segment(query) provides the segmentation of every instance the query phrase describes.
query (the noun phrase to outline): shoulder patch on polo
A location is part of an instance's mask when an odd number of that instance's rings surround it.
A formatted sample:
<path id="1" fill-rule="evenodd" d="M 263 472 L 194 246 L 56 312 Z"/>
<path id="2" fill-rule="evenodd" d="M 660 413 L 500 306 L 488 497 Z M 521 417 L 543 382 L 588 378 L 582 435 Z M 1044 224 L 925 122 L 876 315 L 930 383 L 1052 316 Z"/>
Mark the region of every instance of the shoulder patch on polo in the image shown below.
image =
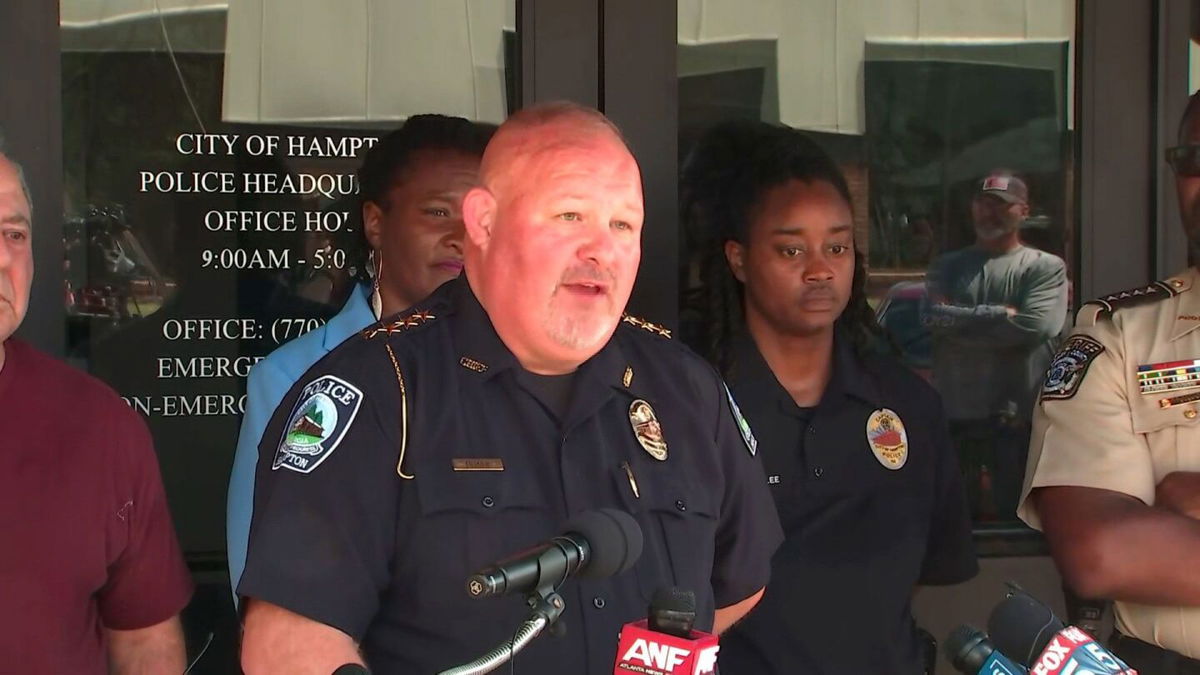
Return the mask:
<path id="1" fill-rule="evenodd" d="M 305 385 L 289 418 L 272 463 L 272 470 L 283 468 L 305 474 L 311 473 L 332 454 L 344 437 L 358 412 L 364 396 L 360 389 L 336 376 L 325 375 Z"/>
<path id="2" fill-rule="evenodd" d="M 732 414 L 739 431 L 751 457 L 755 457 L 757 449 L 757 441 L 748 422 L 742 414 L 728 386 L 723 384 Z"/>

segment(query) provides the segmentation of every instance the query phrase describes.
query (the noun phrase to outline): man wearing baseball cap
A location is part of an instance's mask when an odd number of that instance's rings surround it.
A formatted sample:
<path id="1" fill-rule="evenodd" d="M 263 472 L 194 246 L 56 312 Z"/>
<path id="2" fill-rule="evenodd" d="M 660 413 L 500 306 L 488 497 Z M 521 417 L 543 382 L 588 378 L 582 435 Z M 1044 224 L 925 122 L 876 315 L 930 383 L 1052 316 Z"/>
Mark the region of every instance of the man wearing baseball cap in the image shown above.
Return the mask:
<path id="1" fill-rule="evenodd" d="M 1041 379 L 1054 353 L 1058 337 L 1066 322 L 1068 288 L 1064 261 L 1056 255 L 1024 245 L 1020 228 L 1029 215 L 1029 190 L 1024 179 L 1010 171 L 999 168 L 980 178 L 970 205 L 975 243 L 943 256 L 931 265 L 927 279 L 928 301 L 923 319 L 933 332 L 933 382 L 942 395 L 963 466 L 979 471 L 979 478 L 967 481 L 976 517 L 1014 518 L 1027 452 L 1031 413 Z M 983 466 L 991 477 L 991 498 L 986 495 Z"/>

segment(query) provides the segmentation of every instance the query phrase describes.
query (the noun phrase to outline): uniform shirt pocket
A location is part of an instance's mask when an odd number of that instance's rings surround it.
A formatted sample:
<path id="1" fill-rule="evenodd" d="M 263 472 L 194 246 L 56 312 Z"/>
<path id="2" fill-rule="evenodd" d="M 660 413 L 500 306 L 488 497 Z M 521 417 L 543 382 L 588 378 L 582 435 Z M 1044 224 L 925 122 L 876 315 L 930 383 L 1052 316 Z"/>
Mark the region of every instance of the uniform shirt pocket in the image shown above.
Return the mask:
<path id="1" fill-rule="evenodd" d="M 1195 428 L 1200 421 L 1197 406 L 1200 402 L 1181 403 L 1164 407 L 1171 398 L 1196 393 L 1200 390 L 1181 392 L 1146 394 L 1148 395 L 1130 394 L 1137 397 L 1132 402 L 1131 408 L 1133 429 L 1134 433 L 1149 434 L 1173 427 L 1188 427 Z"/>
<path id="2" fill-rule="evenodd" d="M 398 535 L 417 579 L 416 592 L 434 602 L 448 593 L 465 595 L 465 582 L 470 575 L 483 568 L 533 546 L 557 534 L 554 520 L 541 489 L 532 476 L 513 470 L 490 472 L 455 472 L 448 469 L 427 470 L 417 472 L 416 486 L 420 516 Z"/>
<path id="3" fill-rule="evenodd" d="M 1160 401 L 1171 397 L 1164 395 L 1147 395 L 1139 397 L 1131 407 L 1133 431 L 1138 434 L 1143 434 L 1149 450 L 1156 483 L 1172 471 L 1196 471 L 1200 469 L 1200 401 L 1162 407 Z M 1198 392 L 1194 390 L 1171 395 L 1184 396 Z"/>
<path id="4" fill-rule="evenodd" d="M 643 553 L 636 567 L 640 591 L 647 602 L 658 589 L 674 586 L 696 593 L 698 614 L 713 610 L 711 578 L 715 554 L 715 542 L 718 519 L 717 498 L 680 476 L 666 472 L 671 467 L 663 466 L 637 476 L 639 497 L 625 500 L 625 506 L 638 520 L 643 532 Z M 629 477 L 622 467 L 612 473 L 620 494 L 631 495 Z"/>

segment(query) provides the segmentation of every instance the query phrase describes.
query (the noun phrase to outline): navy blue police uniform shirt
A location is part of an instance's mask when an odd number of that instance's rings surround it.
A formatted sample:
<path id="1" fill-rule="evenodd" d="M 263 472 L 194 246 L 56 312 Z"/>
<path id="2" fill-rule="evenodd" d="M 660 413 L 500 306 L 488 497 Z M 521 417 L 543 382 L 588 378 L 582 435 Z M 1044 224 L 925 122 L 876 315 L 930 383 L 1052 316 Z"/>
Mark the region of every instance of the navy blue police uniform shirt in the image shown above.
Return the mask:
<path id="1" fill-rule="evenodd" d="M 750 430 L 735 417 L 734 407 L 717 373 L 658 326 L 627 316 L 607 345 L 577 370 L 569 405 L 561 421 L 541 402 L 464 280 L 447 282 L 422 304 L 350 338 L 303 376 L 277 409 L 261 444 L 247 566 L 238 589 L 240 595 L 264 600 L 339 629 L 360 642 L 368 663 L 375 673 L 432 673 L 467 662 L 509 639 L 528 613 L 522 597 L 470 599 L 464 584 L 472 572 L 560 533 L 568 518 L 590 508 L 617 507 L 635 515 L 645 536 L 643 554 L 632 569 L 605 580 L 572 579 L 563 585 L 565 636 L 542 635 L 516 658 L 516 673 L 611 673 L 620 626 L 645 617 L 654 591 L 671 585 L 696 592 L 699 629 L 711 629 L 714 609 L 740 602 L 765 585 L 782 534 Z M 652 442 L 657 421 L 665 454 Z"/>
<path id="2" fill-rule="evenodd" d="M 939 396 L 929 385 L 892 359 L 881 356 L 859 357 L 838 331 L 831 381 L 816 408 L 798 408 L 748 337 L 739 342 L 729 388 L 754 432 L 786 538 L 772 560 L 771 580 L 763 600 L 751 615 L 722 637 L 720 661 L 724 673 L 839 675 L 851 673 L 915 675 L 923 672 L 924 658 L 909 604 L 915 586 L 963 582 L 978 570 L 957 459 L 949 438 Z"/>

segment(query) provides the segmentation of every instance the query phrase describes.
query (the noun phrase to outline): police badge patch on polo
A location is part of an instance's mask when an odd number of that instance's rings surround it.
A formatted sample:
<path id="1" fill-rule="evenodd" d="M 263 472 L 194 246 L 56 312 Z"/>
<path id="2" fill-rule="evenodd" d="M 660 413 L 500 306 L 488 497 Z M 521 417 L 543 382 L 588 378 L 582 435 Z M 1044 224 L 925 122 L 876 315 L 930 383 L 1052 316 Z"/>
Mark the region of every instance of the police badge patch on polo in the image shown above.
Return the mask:
<path id="1" fill-rule="evenodd" d="M 1056 356 L 1048 370 L 1041 394 L 1042 401 L 1071 399 L 1075 394 L 1093 360 L 1105 350 L 1104 346 L 1094 339 L 1084 335 L 1075 335 L 1068 339 Z"/>
<path id="2" fill-rule="evenodd" d="M 899 470 L 906 464 L 908 453 L 908 442 L 906 430 L 899 416 L 891 409 L 881 408 L 872 413 L 866 424 L 866 436 L 873 453 L 884 467 L 891 470 Z"/>
<path id="3" fill-rule="evenodd" d="M 289 418 L 272 464 L 272 470 L 283 468 L 306 474 L 310 473 L 331 455 L 341 441 L 357 413 L 363 398 L 361 390 L 338 377 L 325 375 L 306 385 L 301 391 L 300 397 Z"/>

